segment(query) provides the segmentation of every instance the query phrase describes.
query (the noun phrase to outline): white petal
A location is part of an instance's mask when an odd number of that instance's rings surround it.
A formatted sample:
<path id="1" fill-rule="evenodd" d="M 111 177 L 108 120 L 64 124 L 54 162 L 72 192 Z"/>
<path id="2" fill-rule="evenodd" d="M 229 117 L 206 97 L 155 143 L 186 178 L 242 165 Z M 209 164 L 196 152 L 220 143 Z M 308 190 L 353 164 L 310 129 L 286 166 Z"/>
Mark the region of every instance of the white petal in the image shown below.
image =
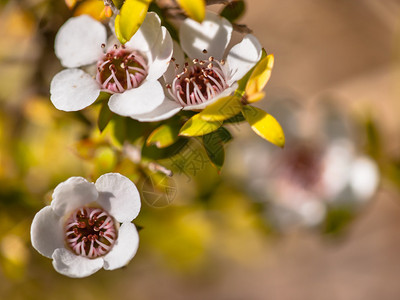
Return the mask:
<path id="1" fill-rule="evenodd" d="M 95 62 L 103 55 L 103 51 L 101 45 L 106 42 L 107 35 L 105 27 L 99 22 L 86 15 L 82 15 L 77 17 L 71 18 L 61 27 L 56 36 L 55 43 L 55 51 L 56 55 L 60 60 L 63 66 L 71 68 L 82 66 Z"/>
<path id="2" fill-rule="evenodd" d="M 375 163 L 370 159 L 366 157 L 359 157 L 352 163 L 351 170 L 350 181 L 350 185 L 358 201 L 364 201 L 369 199 L 376 191 L 379 180 L 379 172 L 377 167 Z"/>
<path id="3" fill-rule="evenodd" d="M 164 120 L 169 118 L 174 115 L 182 109 L 182 106 L 180 105 L 174 101 L 167 98 L 165 98 L 161 105 L 156 108 L 152 111 L 148 113 L 144 114 L 136 115 L 131 115 L 130 117 L 139 121 L 144 122 L 154 122 Z"/>
<path id="4" fill-rule="evenodd" d="M 51 258 L 53 253 L 55 249 L 64 247 L 63 232 L 60 217 L 55 214 L 53 210 L 50 206 L 46 206 L 37 213 L 34 218 L 32 222 L 31 229 L 31 239 L 32 245 L 38 252 L 44 256 Z"/>
<path id="5" fill-rule="evenodd" d="M 55 189 L 53 193 L 53 199 L 51 203 L 51 206 L 56 214 L 60 216 L 64 216 L 73 210 L 95 201 L 98 197 L 98 193 L 94 184 L 89 182 L 85 179 L 81 177 L 72 177 L 67 180 L 59 184 Z"/>
<path id="6" fill-rule="evenodd" d="M 157 14 L 153 12 L 148 12 L 144 21 L 138 30 L 134 35 L 125 45 L 130 49 L 139 51 L 144 52 L 151 52 L 157 42 L 161 37 L 161 21 Z"/>
<path id="7" fill-rule="evenodd" d="M 68 69 L 60 72 L 53 77 L 50 87 L 50 97 L 51 101 L 57 109 L 65 111 L 78 111 L 92 104 L 96 100 L 100 93 L 100 88 L 98 84 L 90 75 L 79 69 Z"/>
<path id="8" fill-rule="evenodd" d="M 99 177 L 95 184 L 99 194 L 98 203 L 112 215 L 118 222 L 130 222 L 138 215 L 141 205 L 139 193 L 134 183 L 127 178 L 118 173 L 108 173 Z"/>
<path id="9" fill-rule="evenodd" d="M 86 277 L 96 272 L 103 267 L 104 263 L 103 258 L 90 259 L 80 256 L 74 254 L 70 251 L 64 248 L 60 248 L 55 250 L 52 256 L 53 260 L 53 265 L 56 271 L 66 276 L 74 278 L 79 278 Z"/>
<path id="10" fill-rule="evenodd" d="M 176 65 L 179 65 L 182 70 L 185 62 L 185 59 L 184 54 L 178 43 L 177 44 L 174 40 L 173 42 L 173 53 L 172 57 L 176 60 L 174 62 L 170 63 L 168 68 L 164 74 L 164 76 L 165 82 L 170 83 L 172 82 L 174 78 L 177 74 L 176 67 Z"/>
<path id="11" fill-rule="evenodd" d="M 227 59 L 227 64 L 230 70 L 230 81 L 227 83 L 229 84 L 238 80 L 242 78 L 259 60 L 261 58 L 262 48 L 259 42 L 255 36 L 250 34 L 245 36 L 241 42 L 233 47 L 229 52 Z"/>
<path id="12" fill-rule="evenodd" d="M 187 55 L 191 58 L 206 59 L 211 56 L 219 60 L 222 59 L 227 46 L 230 42 L 232 31 L 232 24 L 224 18 L 212 12 L 208 12 L 205 19 L 201 24 L 189 18 L 186 19 L 181 26 L 179 34 L 182 48 Z M 205 48 L 207 53 L 202 53 Z"/>
<path id="13" fill-rule="evenodd" d="M 215 102 L 221 98 L 228 96 L 234 93 L 235 89 L 236 90 L 238 86 L 238 84 L 236 83 L 226 89 L 221 93 L 215 97 L 203 103 L 195 105 L 189 105 L 184 107 L 183 110 L 198 110 L 203 109 L 209 105 Z"/>
<path id="14" fill-rule="evenodd" d="M 163 89 L 161 85 L 158 81 L 145 81 L 142 85 L 137 88 L 130 89 L 122 93 L 112 95 L 108 103 L 110 110 L 119 115 L 124 116 L 128 116 L 136 114 L 141 114 L 150 112 L 160 105 L 165 97 Z"/>
<path id="15" fill-rule="evenodd" d="M 349 140 L 337 140 L 332 142 L 324 155 L 323 162 L 324 168 L 324 172 L 322 178 L 324 185 L 325 192 L 330 199 L 334 199 L 340 192 L 344 190 L 349 181 L 351 164 L 354 158 L 354 150 L 352 145 Z"/>
<path id="16" fill-rule="evenodd" d="M 153 56 L 153 61 L 150 63 L 147 78 L 149 80 L 156 80 L 162 76 L 166 71 L 169 65 L 172 56 L 173 50 L 173 46 L 171 37 L 169 33 L 164 26 L 161 29 L 162 33 L 160 41 L 156 45 L 154 50 L 155 56 Z"/>
<path id="17" fill-rule="evenodd" d="M 118 234 L 118 238 L 112 249 L 108 254 L 104 256 L 104 269 L 109 270 L 113 270 L 125 266 L 135 255 L 137 251 L 139 243 L 139 236 L 135 226 L 132 223 L 126 222 L 121 225 Z"/>

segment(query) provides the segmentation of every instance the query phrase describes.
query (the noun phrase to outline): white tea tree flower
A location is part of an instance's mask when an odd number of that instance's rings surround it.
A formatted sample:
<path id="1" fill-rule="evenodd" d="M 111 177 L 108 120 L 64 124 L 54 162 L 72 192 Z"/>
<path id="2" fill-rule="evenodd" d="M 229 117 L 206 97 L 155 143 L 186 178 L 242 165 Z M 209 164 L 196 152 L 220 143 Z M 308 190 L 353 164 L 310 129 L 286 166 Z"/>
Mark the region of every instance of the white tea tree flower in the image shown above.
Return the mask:
<path id="1" fill-rule="evenodd" d="M 212 12 L 208 12 L 204 21 L 200 23 L 188 18 L 181 25 L 179 34 L 181 46 L 189 59 L 185 60 L 183 52 L 178 45 L 174 43 L 174 56 L 172 60 L 175 64 L 171 64 L 164 76 L 167 91 L 167 96 L 161 105 L 149 113 L 132 115 L 131 117 L 140 121 L 156 121 L 166 119 L 182 110 L 201 110 L 210 104 L 224 97 L 231 95 L 238 87 L 237 82 L 261 59 L 262 48 L 256 37 L 250 34 L 246 35 L 240 43 L 232 47 L 226 55 L 228 45 L 231 39 L 232 31 L 232 25 L 228 20 Z"/>
<path id="2" fill-rule="evenodd" d="M 246 187 L 260 198 L 268 200 L 269 206 L 269 216 L 280 227 L 284 228 L 296 225 L 302 225 L 311 227 L 320 225 L 325 218 L 329 208 L 341 206 L 359 208 L 366 204 L 372 198 L 376 191 L 379 183 L 379 172 L 375 161 L 365 155 L 357 153 L 355 146 L 352 141 L 344 138 L 338 138 L 325 143 L 314 141 L 293 140 L 287 149 L 272 149 L 266 144 L 247 142 L 238 149 L 244 158 L 244 166 L 238 166 L 235 172 L 246 180 Z M 260 157 L 258 161 L 254 161 L 254 157 Z"/>
<path id="3" fill-rule="evenodd" d="M 51 204 L 43 208 L 35 215 L 31 227 L 31 241 L 34 248 L 41 254 L 53 260 L 53 266 L 57 272 L 70 277 L 79 278 L 88 276 L 103 268 L 107 270 L 112 270 L 125 266 L 134 256 L 138 248 L 139 238 L 135 225 L 130 222 L 138 215 L 141 205 L 139 192 L 134 184 L 127 178 L 117 173 L 109 173 L 101 176 L 94 184 L 81 177 L 72 177 L 61 183 L 55 188 Z"/>
<path id="4" fill-rule="evenodd" d="M 123 116 L 127 116 L 151 112 L 162 103 L 165 97 L 163 89 L 158 80 L 167 69 L 173 52 L 172 40 L 168 31 L 162 26 L 159 18 L 155 13 L 149 12 L 142 25 L 134 36 L 125 45 L 119 45 L 114 36 L 109 39 L 111 43 L 107 41 L 107 34 L 106 27 L 99 22 L 86 15 L 71 18 L 60 28 L 55 40 L 55 52 L 62 65 L 67 68 L 54 76 L 50 87 L 51 101 L 57 109 L 65 111 L 78 111 L 92 104 L 98 97 L 101 91 L 111 94 L 109 101 L 109 106 L 112 111 Z M 95 70 L 91 73 L 91 66 L 96 66 Z"/>

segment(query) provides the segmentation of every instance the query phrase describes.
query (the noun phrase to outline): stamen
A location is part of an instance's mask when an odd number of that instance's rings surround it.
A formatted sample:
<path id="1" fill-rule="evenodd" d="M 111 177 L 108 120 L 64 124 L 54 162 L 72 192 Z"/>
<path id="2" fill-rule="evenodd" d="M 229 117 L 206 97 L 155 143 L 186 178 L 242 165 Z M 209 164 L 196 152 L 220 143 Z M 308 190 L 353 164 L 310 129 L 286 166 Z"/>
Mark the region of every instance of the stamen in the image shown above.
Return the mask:
<path id="1" fill-rule="evenodd" d="M 66 222 L 64 227 L 65 237 L 65 241 L 67 245 L 75 254 L 90 258 L 95 258 L 107 254 L 113 246 L 117 238 L 117 232 L 115 227 L 113 218 L 106 212 L 99 208 L 83 207 L 76 210 Z"/>
<path id="2" fill-rule="evenodd" d="M 138 87 L 146 77 L 148 73 L 147 63 L 141 54 L 135 51 L 131 51 L 122 46 L 114 45 L 112 49 L 104 55 L 103 59 L 97 63 L 97 69 L 96 80 L 105 91 L 111 93 L 121 93 L 127 90 Z"/>
<path id="3" fill-rule="evenodd" d="M 182 72 L 174 71 L 177 73 L 171 83 L 165 84 L 168 92 L 180 105 L 184 106 L 201 104 L 213 98 L 225 90 L 228 86 L 225 72 L 225 68 L 222 67 L 223 63 L 217 60 L 211 55 L 206 62 L 202 60 L 196 59 L 196 58 L 189 62 L 185 62 L 183 70 Z"/>

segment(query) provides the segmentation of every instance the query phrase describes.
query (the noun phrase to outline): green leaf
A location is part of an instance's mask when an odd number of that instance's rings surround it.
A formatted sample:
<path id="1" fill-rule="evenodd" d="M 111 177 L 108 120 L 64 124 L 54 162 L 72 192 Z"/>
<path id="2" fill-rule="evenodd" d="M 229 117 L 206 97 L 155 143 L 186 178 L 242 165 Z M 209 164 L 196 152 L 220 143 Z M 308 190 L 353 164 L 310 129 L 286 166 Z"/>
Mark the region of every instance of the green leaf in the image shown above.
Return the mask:
<path id="1" fill-rule="evenodd" d="M 244 106 L 242 113 L 252 128 L 258 135 L 272 143 L 278 146 L 283 148 L 285 143 L 285 139 L 283 129 L 277 121 L 273 116 L 258 108 L 251 106 Z"/>
<path id="2" fill-rule="evenodd" d="M 224 121 L 224 124 L 235 124 L 243 122 L 245 119 L 242 113 L 241 112 L 236 115 Z"/>
<path id="3" fill-rule="evenodd" d="M 202 136 L 206 134 L 210 133 L 218 129 L 222 124 L 223 123 L 218 121 L 216 122 L 212 122 L 206 121 L 200 118 L 199 114 L 197 114 L 190 119 L 184 124 L 180 130 L 179 135 L 184 136 Z"/>
<path id="4" fill-rule="evenodd" d="M 98 127 L 101 133 L 105 128 L 106 128 L 110 121 L 113 115 L 108 106 L 108 102 L 106 100 L 104 103 L 103 101 L 102 107 L 101 107 L 97 123 Z"/>
<path id="5" fill-rule="evenodd" d="M 167 147 L 163 148 L 159 148 L 154 145 L 148 146 L 144 143 L 142 150 L 142 157 L 145 158 L 152 160 L 166 159 L 175 155 L 182 151 L 188 142 L 188 138 L 180 138 L 173 144 Z"/>
<path id="6" fill-rule="evenodd" d="M 233 1 L 228 3 L 221 12 L 220 14 L 221 16 L 226 18 L 227 19 L 232 23 L 239 19 L 241 17 L 242 17 L 245 11 L 246 7 L 245 3 L 243 0 L 239 0 L 237 1 Z"/>
<path id="7" fill-rule="evenodd" d="M 112 119 L 113 127 L 113 135 L 118 144 L 122 146 L 124 144 L 126 137 L 127 133 L 127 129 L 126 122 L 125 118 L 115 115 L 114 116 Z"/>
<path id="8" fill-rule="evenodd" d="M 223 121 L 232 117 L 238 114 L 242 109 L 242 105 L 239 97 L 234 95 L 230 96 L 224 97 L 220 99 L 208 106 L 200 113 L 199 112 L 199 117 L 204 120 L 213 122 L 218 121 Z"/>
<path id="9" fill-rule="evenodd" d="M 233 138 L 231 133 L 226 128 L 222 127 L 221 127 L 214 133 L 218 134 L 222 142 L 226 143 L 230 142 Z"/>
<path id="10" fill-rule="evenodd" d="M 129 118 L 123 118 L 125 119 L 126 133 L 125 138 L 132 143 L 143 137 L 147 136 L 149 131 L 151 131 L 151 125 L 150 123 L 142 122 Z"/>
<path id="11" fill-rule="evenodd" d="M 246 85 L 245 90 L 246 96 L 250 97 L 251 96 L 260 93 L 268 82 L 270 78 L 274 62 L 274 58 L 273 55 L 268 55 L 262 59 L 258 62 L 249 79 Z"/>
<path id="12" fill-rule="evenodd" d="M 124 0 L 112 0 L 112 1 L 117 8 L 120 9 L 122 6 L 124 2 Z"/>
<path id="13" fill-rule="evenodd" d="M 154 145 L 159 148 L 164 148 L 169 146 L 176 142 L 178 140 L 179 128 L 176 124 L 171 124 L 170 123 L 162 125 L 153 131 L 148 138 L 146 144 L 147 146 L 152 145 Z"/>
<path id="14" fill-rule="evenodd" d="M 200 23 L 204 20 L 205 16 L 205 10 L 206 12 L 205 5 L 205 0 L 177 0 L 178 3 L 187 15 L 192 19 Z"/>
<path id="15" fill-rule="evenodd" d="M 126 0 L 122 6 L 120 12 L 120 14 L 116 16 L 115 23 L 115 32 L 117 37 L 122 44 L 126 43 L 137 31 L 143 22 L 145 18 L 150 4 L 152 0 Z"/>
<path id="16" fill-rule="evenodd" d="M 202 138 L 204 147 L 208 156 L 209 157 L 212 164 L 219 170 L 221 169 L 224 163 L 225 157 L 224 144 L 222 139 L 218 131 L 208 134 L 203 136 Z"/>
<path id="17" fill-rule="evenodd" d="M 258 65 L 256 65 L 246 73 L 246 75 L 242 77 L 243 78 L 238 81 L 238 85 L 239 85 L 236 91 L 240 96 L 243 96 L 245 93 L 245 88 L 250 77 L 253 71 L 256 67 Z M 262 49 L 262 54 L 259 62 L 264 59 L 267 55 L 265 49 Z"/>

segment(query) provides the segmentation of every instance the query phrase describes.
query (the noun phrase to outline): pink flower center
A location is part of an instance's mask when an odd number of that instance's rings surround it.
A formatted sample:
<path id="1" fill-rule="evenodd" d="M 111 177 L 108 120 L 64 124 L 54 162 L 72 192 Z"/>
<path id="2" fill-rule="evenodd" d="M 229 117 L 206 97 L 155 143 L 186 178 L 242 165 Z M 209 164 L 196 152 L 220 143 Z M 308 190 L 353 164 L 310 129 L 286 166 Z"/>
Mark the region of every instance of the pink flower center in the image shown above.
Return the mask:
<path id="1" fill-rule="evenodd" d="M 71 215 L 67 220 L 64 227 L 66 244 L 75 254 L 90 258 L 95 258 L 107 254 L 113 246 L 117 237 L 117 232 L 114 220 L 107 212 L 100 208 L 85 207 L 81 207 L 71 214 Z"/>
<path id="2" fill-rule="evenodd" d="M 143 57 L 138 52 L 127 50 L 123 45 L 119 47 L 116 45 L 105 54 L 102 59 L 97 62 L 97 69 L 96 80 L 106 92 L 113 93 L 121 93 L 125 91 L 139 86 L 147 76 L 147 64 Z"/>
<path id="3" fill-rule="evenodd" d="M 314 149 L 310 146 L 304 145 L 298 145 L 287 151 L 279 161 L 280 167 L 280 173 L 289 181 L 305 189 L 309 189 L 310 190 L 317 187 L 321 180 L 323 171 L 321 151 Z"/>
<path id="4" fill-rule="evenodd" d="M 186 62 L 182 72 L 178 73 L 171 84 L 167 84 L 166 86 L 172 98 L 184 107 L 184 106 L 201 104 L 213 98 L 225 90 L 228 86 L 225 72 L 223 66 L 225 63 L 223 60 L 219 61 L 210 56 L 208 61 L 193 59 L 192 64 L 187 63 Z M 179 65 L 176 65 L 176 69 L 179 70 Z"/>

